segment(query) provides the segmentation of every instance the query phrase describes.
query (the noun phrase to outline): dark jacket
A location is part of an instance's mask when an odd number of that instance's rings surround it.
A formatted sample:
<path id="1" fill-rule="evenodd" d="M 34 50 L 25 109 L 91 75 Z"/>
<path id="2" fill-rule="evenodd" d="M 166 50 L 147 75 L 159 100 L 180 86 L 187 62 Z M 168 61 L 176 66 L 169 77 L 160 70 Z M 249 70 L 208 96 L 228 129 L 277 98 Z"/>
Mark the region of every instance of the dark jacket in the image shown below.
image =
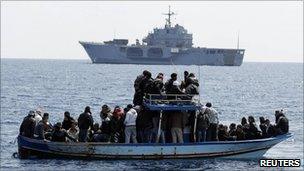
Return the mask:
<path id="1" fill-rule="evenodd" d="M 67 119 L 69 120 L 64 120 L 62 123 L 62 128 L 66 130 L 69 130 L 71 127 L 73 122 L 74 124 L 75 120 L 71 117 L 69 118 Z"/>
<path id="2" fill-rule="evenodd" d="M 247 138 L 250 139 L 255 139 L 260 138 L 260 132 L 257 127 L 255 123 L 253 122 L 254 123 L 249 123 L 249 129 L 247 133 Z"/>
<path id="3" fill-rule="evenodd" d="M 142 74 L 138 76 L 137 77 L 134 82 L 134 86 L 135 92 L 141 91 L 140 90 L 140 84 L 144 78 L 145 78 L 143 74 Z"/>
<path id="4" fill-rule="evenodd" d="M 157 79 L 153 80 L 151 88 L 149 92 L 149 93 L 154 94 L 162 94 L 164 86 L 163 81 L 160 79 Z"/>
<path id="5" fill-rule="evenodd" d="M 261 132 L 262 130 L 262 135 L 263 137 L 267 137 L 267 125 L 264 123 L 263 123 L 259 125 Z"/>
<path id="6" fill-rule="evenodd" d="M 89 129 L 91 126 L 91 128 L 93 127 L 93 123 L 94 123 L 92 115 L 89 113 L 83 113 L 79 115 L 78 121 L 78 125 L 79 129 Z"/>
<path id="7" fill-rule="evenodd" d="M 281 116 L 278 120 L 276 127 L 278 131 L 278 134 L 283 134 L 288 133 L 289 129 L 289 124 L 288 120 L 285 116 Z"/>
<path id="8" fill-rule="evenodd" d="M 27 116 L 24 118 L 19 130 L 20 135 L 31 138 L 34 136 L 35 126 L 36 123 L 34 118 L 31 116 Z"/>
<path id="9" fill-rule="evenodd" d="M 200 113 L 199 113 L 197 117 L 197 130 L 207 129 L 209 127 L 210 123 L 208 118 L 206 114 Z"/>
<path id="10" fill-rule="evenodd" d="M 193 95 L 198 95 L 199 93 L 199 89 L 196 85 L 192 84 L 190 84 L 186 87 L 185 92 L 186 94 Z"/>
<path id="11" fill-rule="evenodd" d="M 267 137 L 277 136 L 275 135 L 277 135 L 277 131 L 274 125 L 270 124 L 267 128 L 266 133 L 267 131 Z"/>
<path id="12" fill-rule="evenodd" d="M 123 126 L 124 128 L 123 119 L 121 118 L 119 119 L 115 117 L 112 117 L 109 124 L 110 124 L 110 130 L 111 134 L 117 133 L 115 132 L 122 133 L 123 131 Z"/>
<path id="13" fill-rule="evenodd" d="M 218 137 L 219 141 L 226 141 L 228 138 L 229 137 L 228 132 L 223 129 L 219 129 L 218 132 Z"/>
<path id="14" fill-rule="evenodd" d="M 67 132 L 65 131 L 67 130 L 61 129 L 59 130 L 54 130 L 52 134 L 52 138 L 51 141 L 58 142 L 66 142 L 66 138 L 68 138 L 74 141 L 75 143 L 76 139 L 72 138 L 74 137 L 69 136 Z"/>
<path id="15" fill-rule="evenodd" d="M 243 130 L 238 130 L 237 128 L 236 132 L 236 136 L 237 138 L 235 139 L 240 140 L 245 140 L 246 139 L 245 134 Z"/>
<path id="16" fill-rule="evenodd" d="M 38 137 L 38 139 L 45 139 L 45 135 L 44 130 L 45 130 L 45 126 L 43 122 L 44 121 L 40 121 L 35 128 L 35 133 Z"/>
<path id="17" fill-rule="evenodd" d="M 109 135 L 111 132 L 110 122 L 112 117 L 112 114 L 110 112 L 106 113 L 102 113 L 101 111 L 100 116 L 102 117 L 102 121 L 101 128 L 100 128 L 102 133 L 105 134 Z"/>

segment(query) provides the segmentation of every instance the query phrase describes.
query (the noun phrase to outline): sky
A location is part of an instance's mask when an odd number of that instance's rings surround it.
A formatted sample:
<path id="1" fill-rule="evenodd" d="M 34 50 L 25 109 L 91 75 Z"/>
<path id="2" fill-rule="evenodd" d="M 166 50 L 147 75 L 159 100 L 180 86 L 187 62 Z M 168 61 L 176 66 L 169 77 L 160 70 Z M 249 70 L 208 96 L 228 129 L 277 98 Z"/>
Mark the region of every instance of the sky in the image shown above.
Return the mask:
<path id="1" fill-rule="evenodd" d="M 239 47 L 245 49 L 244 61 L 263 62 L 303 62 L 303 2 L 299 1 L 286 2 L 280 1 L 273 2 L 253 1 L 247 1 L 243 2 L 235 1 L 212 2 L 208 1 L 161 1 L 149 2 L 129 1 L 125 2 L 113 1 L 102 2 L 98 1 L 67 1 L 63 2 L 53 1 L 44 2 L 40 1 L 26 2 L 18 1 L 10 2 L 1 0 L 1 58 L 70 59 L 90 59 L 78 41 L 86 41 L 101 42 L 117 38 L 126 38 L 133 44 L 136 39 L 140 40 L 156 27 L 165 27 L 165 16 L 161 14 L 168 11 L 168 5 L 176 14 L 172 20 L 173 24 L 183 25 L 193 36 L 194 47 L 227 48 L 236 48 L 238 34 L 239 32 Z"/>

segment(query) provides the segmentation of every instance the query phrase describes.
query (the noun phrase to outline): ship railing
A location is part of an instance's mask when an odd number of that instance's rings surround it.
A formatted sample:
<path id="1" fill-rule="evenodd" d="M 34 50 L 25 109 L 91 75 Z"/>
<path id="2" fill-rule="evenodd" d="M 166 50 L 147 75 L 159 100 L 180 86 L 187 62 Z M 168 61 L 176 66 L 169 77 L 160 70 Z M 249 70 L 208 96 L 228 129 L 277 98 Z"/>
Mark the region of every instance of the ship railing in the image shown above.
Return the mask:
<path id="1" fill-rule="evenodd" d="M 151 110 L 196 110 L 200 107 L 200 102 L 199 95 L 190 94 L 167 94 L 163 95 L 159 94 L 145 94 L 143 101 L 145 106 Z"/>

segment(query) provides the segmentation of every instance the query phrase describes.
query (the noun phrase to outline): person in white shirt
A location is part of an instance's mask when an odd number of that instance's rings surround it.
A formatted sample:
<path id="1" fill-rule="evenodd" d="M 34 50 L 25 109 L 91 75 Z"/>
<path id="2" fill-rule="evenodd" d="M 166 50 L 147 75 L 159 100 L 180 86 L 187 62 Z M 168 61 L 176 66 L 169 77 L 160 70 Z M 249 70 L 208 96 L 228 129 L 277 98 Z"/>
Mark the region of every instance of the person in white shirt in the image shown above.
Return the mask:
<path id="1" fill-rule="evenodd" d="M 136 123 L 137 113 L 135 109 L 133 109 L 133 105 L 129 104 L 128 106 L 127 104 L 127 110 L 124 123 L 125 125 L 125 143 L 130 143 L 130 140 L 131 138 L 133 143 L 137 143 L 136 134 L 137 136 L 136 127 Z"/>
<path id="2" fill-rule="evenodd" d="M 35 112 L 34 118 L 36 123 L 36 127 L 41 120 L 42 122 L 42 110 L 41 109 L 37 109 Z"/>
<path id="3" fill-rule="evenodd" d="M 210 124 L 207 130 L 207 141 L 218 141 L 218 123 L 219 125 L 218 113 L 213 107 L 212 109 L 212 105 L 209 101 L 202 109 L 202 113 L 208 114 L 207 115 L 208 119 L 210 123 Z"/>

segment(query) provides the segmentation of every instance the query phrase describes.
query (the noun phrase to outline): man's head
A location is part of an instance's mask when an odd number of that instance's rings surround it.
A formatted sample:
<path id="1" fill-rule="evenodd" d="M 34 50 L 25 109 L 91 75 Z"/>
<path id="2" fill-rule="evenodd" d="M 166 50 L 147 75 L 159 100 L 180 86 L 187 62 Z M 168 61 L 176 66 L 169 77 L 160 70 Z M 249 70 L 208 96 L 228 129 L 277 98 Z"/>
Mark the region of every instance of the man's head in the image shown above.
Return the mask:
<path id="1" fill-rule="evenodd" d="M 148 79 L 152 78 L 152 74 L 149 72 L 144 76 Z"/>
<path id="2" fill-rule="evenodd" d="M 28 116 L 33 117 L 35 116 L 35 112 L 31 110 L 30 112 L 29 110 Z"/>
<path id="3" fill-rule="evenodd" d="M 64 114 L 64 120 L 68 120 L 70 117 L 70 113 L 67 111 L 65 111 Z"/>
<path id="4" fill-rule="evenodd" d="M 177 74 L 176 73 L 172 73 L 171 75 L 171 79 L 175 81 L 176 79 L 177 81 Z"/>
<path id="5" fill-rule="evenodd" d="M 61 122 L 57 122 L 54 126 L 55 131 L 56 130 L 60 130 L 62 126 Z"/>
<path id="6" fill-rule="evenodd" d="M 43 121 L 47 122 L 49 118 L 49 113 L 44 113 L 42 119 Z"/>
<path id="7" fill-rule="evenodd" d="M 265 118 L 263 117 L 259 117 L 260 123 L 261 124 L 265 123 Z"/>
<path id="8" fill-rule="evenodd" d="M 231 123 L 229 127 L 230 130 L 236 129 L 236 124 L 235 123 Z"/>
<path id="9" fill-rule="evenodd" d="M 209 102 L 207 102 L 205 106 L 210 108 L 211 106 L 212 108 L 212 104 Z"/>
<path id="10" fill-rule="evenodd" d="M 103 113 L 107 113 L 107 112 L 111 111 L 110 107 L 106 104 L 104 104 L 101 109 L 101 110 Z"/>
<path id="11" fill-rule="evenodd" d="M 132 104 L 128 104 L 127 106 L 127 110 L 129 110 L 134 107 L 133 106 Z"/>
<path id="12" fill-rule="evenodd" d="M 188 71 L 184 71 L 184 77 L 188 77 L 189 73 Z"/>
<path id="13" fill-rule="evenodd" d="M 142 74 L 145 76 L 149 73 L 151 73 L 147 70 L 144 70 Z"/>
<path id="14" fill-rule="evenodd" d="M 159 79 L 163 80 L 163 75 L 164 77 L 163 73 L 159 73 L 156 78 Z"/>
<path id="15" fill-rule="evenodd" d="M 253 116 L 249 116 L 248 118 L 248 122 L 251 123 L 255 122 L 255 120 Z"/>
<path id="16" fill-rule="evenodd" d="M 91 113 L 90 108 L 89 106 L 86 106 L 84 112 L 85 113 Z"/>

